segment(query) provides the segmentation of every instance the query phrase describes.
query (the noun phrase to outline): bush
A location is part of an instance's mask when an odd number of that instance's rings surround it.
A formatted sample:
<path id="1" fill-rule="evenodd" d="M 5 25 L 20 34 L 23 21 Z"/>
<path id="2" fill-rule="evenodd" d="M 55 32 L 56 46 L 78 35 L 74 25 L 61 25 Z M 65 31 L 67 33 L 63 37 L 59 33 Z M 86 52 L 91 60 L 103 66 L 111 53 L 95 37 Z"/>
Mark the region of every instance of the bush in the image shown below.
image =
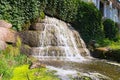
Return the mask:
<path id="1" fill-rule="evenodd" d="M 0 60 L 1 58 L 0 63 L 0 76 L 1 76 L 3 80 L 10 80 L 10 79 L 12 76 L 13 68 L 19 65 L 26 64 L 28 63 L 28 59 L 26 55 L 20 54 L 21 41 L 20 38 L 17 38 L 16 46 L 8 45 L 6 49 L 1 51 L 0 52 Z"/>
<path id="2" fill-rule="evenodd" d="M 73 26 L 80 32 L 83 39 L 87 42 L 89 42 L 91 40 L 95 40 L 98 39 L 96 40 L 103 38 L 104 36 L 102 27 L 101 23 L 102 25 L 102 16 L 99 10 L 91 3 L 80 2 L 79 4 L 77 16 L 76 22 L 74 22 Z"/>
<path id="3" fill-rule="evenodd" d="M 58 18 L 67 22 L 73 22 L 76 18 L 77 11 L 79 2 L 79 0 L 55 0 L 49 1 L 51 0 L 47 0 L 46 6 L 45 10 L 44 10 L 47 15 L 53 16 Z"/>
<path id="4" fill-rule="evenodd" d="M 102 25 L 102 16 L 100 12 L 94 5 L 95 4 L 90 3 L 86 3 L 79 0 L 55 0 L 49 1 L 49 0 L 46 2 L 46 6 L 45 10 L 44 10 L 47 15 L 54 16 L 60 19 L 65 21 L 66 22 L 72 23 L 74 27 L 75 28 L 80 32 L 84 40 L 87 42 L 92 39 L 99 39 L 104 36 L 103 33 L 103 29 L 101 23 Z"/>
<path id="5" fill-rule="evenodd" d="M 42 0 L 38 1 L 40 0 L 1 0 L 0 3 L 0 7 L 1 5 L 0 10 L 0 19 L 2 19 L 7 20 L 13 24 L 13 29 L 18 30 L 18 31 L 22 30 L 22 25 L 30 20 L 32 21 L 30 22 L 34 22 L 32 20 L 40 16 L 39 15 L 39 14 L 41 10 L 40 5 L 40 1 Z"/>
<path id="6" fill-rule="evenodd" d="M 89 41 L 91 39 L 96 39 L 100 38 L 102 34 L 101 19 L 102 18 L 100 13 L 96 7 L 91 3 L 86 3 L 79 0 L 28 0 L 30 1 L 26 0 L 4 0 L 0 1 L 0 19 L 8 20 L 9 21 L 13 24 L 13 28 L 17 30 L 28 29 L 29 29 L 30 24 L 37 18 L 39 17 L 44 18 L 44 13 L 51 16 L 56 17 L 60 19 L 65 21 L 66 22 L 72 23 L 75 28 L 80 32 L 82 36 L 85 41 Z M 23 28 L 22 26 L 23 24 Z"/>
<path id="7" fill-rule="evenodd" d="M 0 59 L 1 57 L 0 64 L 0 76 L 1 76 L 3 80 L 10 80 L 6 78 L 10 78 L 12 75 L 11 76 L 12 70 L 10 68 L 10 66 L 9 66 L 7 61 L 4 57 L 4 55 L 0 54 Z M 0 79 L 1 79 L 1 78 L 0 77 Z"/>
<path id="8" fill-rule="evenodd" d="M 116 41 L 118 37 L 118 35 L 119 29 L 116 23 L 110 19 L 107 19 L 103 22 L 104 28 L 105 37 L 111 40 L 115 40 Z"/>

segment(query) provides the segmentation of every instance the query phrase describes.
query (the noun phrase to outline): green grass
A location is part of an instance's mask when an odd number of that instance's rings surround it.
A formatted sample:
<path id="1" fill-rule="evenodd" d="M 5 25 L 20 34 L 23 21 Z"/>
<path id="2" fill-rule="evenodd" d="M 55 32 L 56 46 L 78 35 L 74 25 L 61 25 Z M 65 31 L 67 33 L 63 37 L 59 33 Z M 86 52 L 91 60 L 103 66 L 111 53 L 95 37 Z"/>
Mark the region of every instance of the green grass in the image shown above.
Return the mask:
<path id="1" fill-rule="evenodd" d="M 3 51 L 0 51 L 0 75 L 2 75 L 2 80 L 10 80 L 10 78 L 11 78 L 13 74 L 12 75 L 13 70 L 15 67 L 23 64 L 27 64 L 28 63 L 28 59 L 25 55 L 21 54 L 17 55 L 18 56 L 13 56 L 8 53 L 4 53 Z"/>
<path id="2" fill-rule="evenodd" d="M 120 49 L 120 40 L 116 41 L 116 42 L 108 39 L 104 39 L 100 41 L 98 41 L 98 43 L 100 46 L 101 47 L 108 47 L 114 50 L 116 50 Z"/>
<path id="3" fill-rule="evenodd" d="M 50 72 L 47 72 L 49 71 L 45 68 L 41 68 L 31 69 L 27 68 L 30 66 L 28 65 L 21 65 L 23 66 L 16 67 L 13 72 L 14 74 L 11 80 L 61 80 L 57 78 L 58 77 L 52 74 L 54 73 Z"/>
<path id="4" fill-rule="evenodd" d="M 0 53 L 0 76 L 3 76 L 1 77 L 2 79 L 3 80 L 10 80 L 11 76 L 12 78 L 13 73 L 13 69 L 17 66 L 25 64 L 28 64 L 29 62 L 27 56 L 23 54 L 20 54 L 20 50 L 21 42 L 20 38 L 17 38 L 16 46 L 8 45 L 7 44 L 7 48 L 5 50 L 1 50 Z"/>
<path id="5" fill-rule="evenodd" d="M 108 39 L 104 39 L 100 41 L 98 41 L 99 47 L 106 47 L 110 48 L 110 51 L 104 53 L 102 52 L 100 53 L 102 54 L 97 57 L 102 58 L 103 58 L 108 60 L 120 62 L 120 40 L 119 38 L 117 42 L 116 40 L 116 42 Z M 97 51 L 96 54 L 98 53 Z"/>
<path id="6" fill-rule="evenodd" d="M 21 43 L 20 39 L 18 38 L 16 45 L 17 46 L 8 45 L 8 47 L 4 50 L 0 51 L 0 80 L 59 80 L 55 75 L 54 77 L 53 72 L 47 72 L 47 69 L 46 68 L 42 68 L 32 69 L 33 70 L 28 69 L 29 64 L 30 64 L 32 59 L 27 57 L 26 55 L 20 53 L 20 49 Z M 24 66 L 21 66 L 22 65 Z"/>

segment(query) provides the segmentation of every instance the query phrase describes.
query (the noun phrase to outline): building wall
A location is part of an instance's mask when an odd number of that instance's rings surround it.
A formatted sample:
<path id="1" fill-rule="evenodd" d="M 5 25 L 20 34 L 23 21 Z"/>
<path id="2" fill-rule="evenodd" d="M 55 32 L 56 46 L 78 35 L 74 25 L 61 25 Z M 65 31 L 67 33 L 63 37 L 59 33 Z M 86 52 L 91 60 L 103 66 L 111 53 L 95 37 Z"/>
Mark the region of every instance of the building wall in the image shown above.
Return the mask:
<path id="1" fill-rule="evenodd" d="M 83 1 L 89 2 L 93 2 L 98 9 L 100 10 L 100 1 L 103 3 L 104 7 L 103 11 L 104 10 L 103 12 L 102 10 L 103 14 L 103 18 L 107 18 L 111 19 L 116 22 L 119 23 L 120 23 L 120 9 L 119 9 L 115 7 L 113 7 L 113 2 L 111 0 L 105 1 L 104 2 L 101 0 L 85 0 Z"/>

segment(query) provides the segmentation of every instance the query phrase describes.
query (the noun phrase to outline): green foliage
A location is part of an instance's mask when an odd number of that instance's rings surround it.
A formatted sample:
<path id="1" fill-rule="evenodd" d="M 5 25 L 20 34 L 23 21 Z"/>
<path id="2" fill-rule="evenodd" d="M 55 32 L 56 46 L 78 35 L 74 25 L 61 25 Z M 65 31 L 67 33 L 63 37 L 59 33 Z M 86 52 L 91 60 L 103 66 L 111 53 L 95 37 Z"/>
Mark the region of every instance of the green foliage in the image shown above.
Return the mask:
<path id="1" fill-rule="evenodd" d="M 41 11 L 40 14 L 40 18 L 43 19 L 45 18 L 45 15 L 43 11 Z"/>
<path id="2" fill-rule="evenodd" d="M 42 68 L 32 69 L 27 68 L 30 66 L 28 65 L 22 65 L 24 66 L 16 67 L 13 72 L 14 74 L 12 79 L 10 80 L 61 80 L 59 79 L 54 75 L 52 74 L 54 73 L 48 72 L 46 68 Z"/>
<path id="3" fill-rule="evenodd" d="M 5 56 L 0 53 L 0 59 L 1 57 L 0 64 L 0 75 L 2 75 L 2 79 L 5 80 L 10 80 L 6 78 L 10 78 L 11 76 L 12 70 L 11 70 L 9 65 L 8 67 L 8 61 L 7 63 L 8 59 L 7 61 L 4 57 Z"/>
<path id="4" fill-rule="evenodd" d="M 28 57 L 22 54 L 20 54 L 21 41 L 20 38 L 17 38 L 16 46 L 8 45 L 6 49 L 1 51 L 0 52 L 0 60 L 1 58 L 0 63 L 0 75 L 2 75 L 2 80 L 10 80 L 10 79 L 12 76 L 12 72 L 14 67 L 20 65 L 25 64 L 29 62 L 27 58 Z"/>
<path id="5" fill-rule="evenodd" d="M 17 38 L 16 45 L 15 46 L 9 45 L 8 45 L 6 49 L 2 51 L 4 53 L 2 54 L 9 55 L 15 56 L 20 55 L 20 53 L 21 43 L 22 45 L 21 40 L 18 36 Z"/>
<path id="6" fill-rule="evenodd" d="M 98 9 L 91 3 L 87 3 L 83 2 L 80 0 L 28 0 L 30 1 L 26 0 L 2 0 L 4 1 L 0 1 L 0 19 L 8 20 L 9 21 L 13 24 L 13 28 L 17 30 L 29 29 L 29 27 L 37 18 L 41 17 L 43 19 L 45 17 L 44 13 L 50 16 L 56 17 L 60 19 L 65 21 L 66 22 L 72 23 L 75 28 L 80 32 L 84 40 L 88 42 L 91 39 L 98 39 L 102 37 L 100 36 L 103 36 L 102 30 L 101 21 L 102 18 L 100 13 Z"/>
<path id="7" fill-rule="evenodd" d="M 102 16 L 99 10 L 91 3 L 86 3 L 79 0 L 51 0 L 53 1 L 46 0 L 46 6 L 45 10 L 44 10 L 47 15 L 53 16 L 65 21 L 73 24 L 74 28 L 76 28 L 81 34 L 84 40 L 88 42 L 89 40 L 94 39 L 101 39 L 99 38 L 104 37 L 103 33 L 103 29 L 101 23 L 102 25 Z"/>
<path id="8" fill-rule="evenodd" d="M 95 6 L 91 3 L 80 2 L 79 4 L 77 18 L 76 22 L 74 24 L 75 28 L 81 33 L 81 35 L 86 42 L 89 42 L 89 40 L 93 40 L 100 39 L 103 37 L 103 31 L 101 23 L 102 25 L 102 18 L 101 14 Z"/>
<path id="9" fill-rule="evenodd" d="M 10 80 L 11 76 L 12 78 L 13 73 L 11 72 L 13 72 L 13 68 L 16 66 L 20 65 L 25 64 L 29 61 L 28 60 L 26 56 L 22 54 L 15 56 L 8 54 L 10 53 L 5 53 L 4 51 L 0 51 L 0 59 L 1 57 L 0 64 L 0 75 L 2 75 L 2 80 Z"/>
<path id="10" fill-rule="evenodd" d="M 115 40 L 116 41 L 118 37 L 118 35 L 119 29 L 116 23 L 110 19 L 107 19 L 103 22 L 104 28 L 105 37 L 111 40 Z"/>
<path id="11" fill-rule="evenodd" d="M 103 39 L 104 40 L 98 41 L 98 44 L 100 44 L 100 47 L 105 47 L 111 50 L 106 52 L 101 52 L 101 51 L 95 52 L 95 54 L 99 54 L 97 55 L 97 58 L 107 59 L 107 60 L 117 61 L 117 62 L 120 62 L 120 40 L 116 42 L 114 42 L 113 40 L 109 40 L 109 39 Z M 94 52 L 93 53 L 94 53 Z"/>
<path id="12" fill-rule="evenodd" d="M 99 44 L 100 44 L 101 47 L 106 47 L 107 46 L 112 49 L 120 49 L 120 40 L 119 40 L 115 42 L 111 40 L 104 38 L 106 39 L 103 39 L 97 42 Z"/>
<path id="13" fill-rule="evenodd" d="M 67 22 L 73 22 L 75 20 L 77 12 L 77 8 L 79 3 L 78 2 L 80 1 L 76 0 L 51 0 L 53 1 L 48 0 L 47 3 L 47 5 L 44 11 L 45 11 L 45 13 L 51 16 L 54 16 Z"/>
<path id="14" fill-rule="evenodd" d="M 40 6 L 40 1 L 38 0 L 1 0 L 0 3 L 0 7 L 1 5 L 0 10 L 0 19 L 2 19 L 7 20 L 13 24 L 13 29 L 21 31 L 19 30 L 22 30 L 22 25 L 30 20 L 31 20 L 31 23 L 33 19 L 39 17 L 40 9 L 41 11 Z"/>

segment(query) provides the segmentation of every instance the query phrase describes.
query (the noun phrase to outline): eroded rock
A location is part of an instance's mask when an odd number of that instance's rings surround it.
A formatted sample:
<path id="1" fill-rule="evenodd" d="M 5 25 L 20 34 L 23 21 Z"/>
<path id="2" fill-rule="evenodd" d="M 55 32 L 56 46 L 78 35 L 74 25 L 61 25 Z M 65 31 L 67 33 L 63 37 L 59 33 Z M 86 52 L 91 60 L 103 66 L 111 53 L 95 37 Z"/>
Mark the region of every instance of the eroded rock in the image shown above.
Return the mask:
<path id="1" fill-rule="evenodd" d="M 31 47 L 36 47 L 41 46 L 40 41 L 40 37 L 41 31 L 22 31 L 24 32 L 20 32 L 20 37 L 22 38 L 22 42 L 25 44 L 29 45 Z"/>
<path id="2" fill-rule="evenodd" d="M 36 24 L 32 24 L 30 27 L 30 30 L 35 30 L 44 31 L 45 27 L 44 24 L 40 23 L 34 23 Z"/>
<path id="3" fill-rule="evenodd" d="M 15 43 L 16 42 L 16 38 L 17 34 L 16 32 L 10 29 L 2 27 L 0 27 L 0 40 L 5 41 L 3 42 Z"/>
<path id="4" fill-rule="evenodd" d="M 12 24 L 5 22 L 7 21 L 1 20 L 0 21 L 0 49 L 3 50 L 7 47 L 7 43 L 14 44 L 12 43 L 16 43 L 17 36 L 17 32 L 13 31 L 15 30 L 10 29 L 12 26 Z"/>

